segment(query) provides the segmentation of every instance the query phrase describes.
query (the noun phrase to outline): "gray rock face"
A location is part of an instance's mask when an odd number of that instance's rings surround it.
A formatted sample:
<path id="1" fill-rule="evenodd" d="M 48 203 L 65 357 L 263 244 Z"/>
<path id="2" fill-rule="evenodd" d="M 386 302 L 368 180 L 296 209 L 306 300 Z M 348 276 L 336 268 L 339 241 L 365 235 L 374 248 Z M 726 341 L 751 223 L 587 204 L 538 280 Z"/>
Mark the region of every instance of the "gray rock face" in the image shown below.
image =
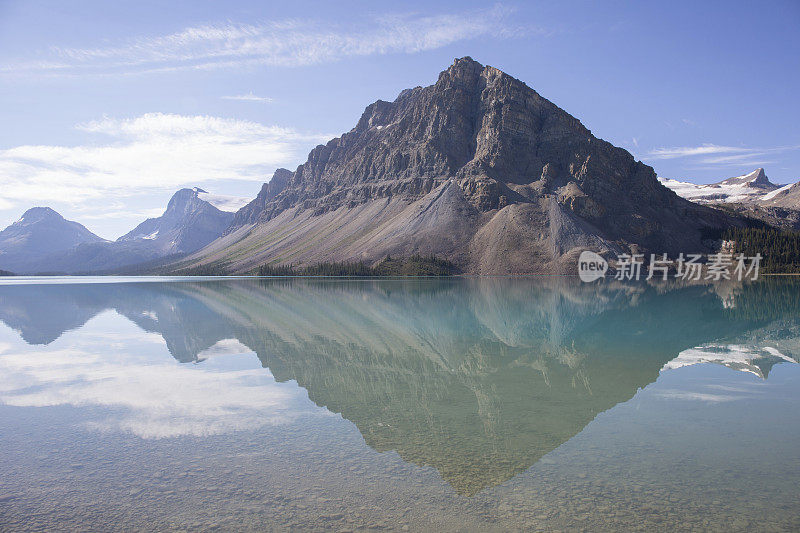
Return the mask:
<path id="1" fill-rule="evenodd" d="M 240 226 L 245 224 L 257 222 L 262 212 L 265 210 L 267 203 L 272 202 L 285 188 L 292 176 L 292 172 L 284 168 L 279 168 L 274 173 L 270 181 L 263 184 L 262 188 L 257 197 L 237 212 L 234 217 L 233 226 Z"/>
<path id="2" fill-rule="evenodd" d="M 65 220 L 59 213 L 48 207 L 34 207 L 25 212 L 19 220 L 0 232 L 0 268 L 16 272 L 24 272 L 50 254 L 68 249 L 80 244 L 105 242 L 104 240 L 77 222 Z"/>
<path id="3" fill-rule="evenodd" d="M 747 217 L 761 221 L 776 228 L 795 231 L 800 230 L 800 209 L 796 208 L 765 205 L 761 202 L 757 203 L 749 202 L 741 202 L 725 204 L 725 209 Z"/>
<path id="4" fill-rule="evenodd" d="M 240 227 L 192 259 L 199 263 L 217 263 L 238 272 L 265 261 L 376 260 L 386 253 L 436 253 L 457 261 L 466 271 L 480 273 L 533 272 L 551 269 L 581 246 L 610 250 L 635 248 L 666 252 L 707 250 L 703 237 L 728 225 L 742 223 L 728 215 L 687 202 L 661 185 L 651 167 L 637 161 L 626 151 L 597 138 L 577 120 L 519 80 L 464 57 L 440 74 L 437 84 L 403 91 L 394 102 L 378 101 L 368 106 L 353 130 L 314 149 L 273 198 L 263 195 L 233 225 Z M 327 234 L 322 242 L 313 236 Z"/>
<path id="5" fill-rule="evenodd" d="M 201 188 L 190 189 L 186 188 L 176 192 L 170 200 L 166 210 L 160 217 L 148 219 L 140 224 L 129 233 L 119 238 L 117 242 L 143 242 L 150 241 L 150 246 L 158 250 L 163 255 L 191 252 L 201 248 L 221 235 L 233 220 L 234 214 L 219 210 L 210 203 L 199 198 L 198 193 L 205 193 Z"/>

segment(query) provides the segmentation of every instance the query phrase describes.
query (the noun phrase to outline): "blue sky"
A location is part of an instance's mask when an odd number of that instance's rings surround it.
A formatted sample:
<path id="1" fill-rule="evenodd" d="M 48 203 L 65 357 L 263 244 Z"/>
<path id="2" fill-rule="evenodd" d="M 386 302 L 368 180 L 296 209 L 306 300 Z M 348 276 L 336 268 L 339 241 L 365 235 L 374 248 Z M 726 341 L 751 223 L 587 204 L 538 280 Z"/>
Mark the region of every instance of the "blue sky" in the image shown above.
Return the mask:
<path id="1" fill-rule="evenodd" d="M 33 205 L 48 205 L 106 238 L 117 238 L 146 217 L 159 214 L 175 189 L 197 185 L 215 193 L 252 197 L 276 167 L 296 168 L 313 146 L 352 128 L 366 105 L 378 99 L 393 100 L 403 88 L 431 84 L 455 57 L 469 56 L 514 75 L 581 120 L 596 135 L 625 148 L 655 168 L 661 176 L 705 183 L 742 174 L 762 165 L 773 182 L 787 183 L 800 180 L 800 4 L 797 0 L 760 3 L 738 2 L 423 2 L 73 1 L 0 1 L 0 124 L 0 227 L 5 227 Z"/>

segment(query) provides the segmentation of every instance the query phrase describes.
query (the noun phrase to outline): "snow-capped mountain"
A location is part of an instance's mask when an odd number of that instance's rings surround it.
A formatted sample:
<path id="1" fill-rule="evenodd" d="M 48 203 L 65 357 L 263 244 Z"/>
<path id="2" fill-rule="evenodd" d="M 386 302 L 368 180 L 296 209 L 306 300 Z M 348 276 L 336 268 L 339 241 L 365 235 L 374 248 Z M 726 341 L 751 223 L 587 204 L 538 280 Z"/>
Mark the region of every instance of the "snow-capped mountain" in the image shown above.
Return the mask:
<path id="1" fill-rule="evenodd" d="M 723 203 L 746 202 L 758 202 L 772 198 L 770 195 L 776 194 L 788 187 L 782 187 L 769 181 L 763 168 L 758 168 L 752 172 L 744 175 L 734 177 L 712 184 L 698 184 L 665 178 L 659 178 L 659 181 L 682 197 L 697 203 Z"/>
<path id="2" fill-rule="evenodd" d="M 37 264 L 47 255 L 66 250 L 80 244 L 106 242 L 79 223 L 64 219 L 59 213 L 48 207 L 34 207 L 25 212 L 21 218 L 0 232 L 0 268 L 19 273 Z"/>
<path id="3" fill-rule="evenodd" d="M 0 233 L 0 268 L 23 274 L 47 272 L 79 273 L 108 271 L 155 260 L 168 256 L 196 251 L 222 235 L 233 219 L 235 211 L 250 200 L 244 198 L 215 195 L 198 188 L 186 188 L 175 192 L 162 216 L 145 220 L 130 232 L 113 242 L 101 239 L 79 224 L 65 220 L 50 208 L 35 208 L 28 211 L 22 219 Z"/>
<path id="4" fill-rule="evenodd" d="M 190 252 L 201 248 L 221 235 L 231 222 L 235 211 L 247 203 L 249 199 L 210 194 L 202 189 L 196 187 L 191 189 L 182 189 L 175 193 L 169 202 L 166 210 L 160 217 L 148 219 L 140 224 L 129 233 L 119 238 L 116 242 L 148 242 L 150 246 L 156 248 L 164 255 Z"/>

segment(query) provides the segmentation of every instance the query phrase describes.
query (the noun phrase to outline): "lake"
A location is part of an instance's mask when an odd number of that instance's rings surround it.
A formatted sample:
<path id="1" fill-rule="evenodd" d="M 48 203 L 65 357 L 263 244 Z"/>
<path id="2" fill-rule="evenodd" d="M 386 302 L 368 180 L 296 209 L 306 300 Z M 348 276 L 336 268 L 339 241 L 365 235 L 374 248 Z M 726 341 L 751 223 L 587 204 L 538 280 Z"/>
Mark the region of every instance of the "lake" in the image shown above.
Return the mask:
<path id="1" fill-rule="evenodd" d="M 583 284 L 567 278 L 396 279 L 9 278 L 0 281 L 0 530 L 152 530 L 637 531 L 797 531 L 800 523 L 800 281 L 790 278 L 712 285 Z"/>

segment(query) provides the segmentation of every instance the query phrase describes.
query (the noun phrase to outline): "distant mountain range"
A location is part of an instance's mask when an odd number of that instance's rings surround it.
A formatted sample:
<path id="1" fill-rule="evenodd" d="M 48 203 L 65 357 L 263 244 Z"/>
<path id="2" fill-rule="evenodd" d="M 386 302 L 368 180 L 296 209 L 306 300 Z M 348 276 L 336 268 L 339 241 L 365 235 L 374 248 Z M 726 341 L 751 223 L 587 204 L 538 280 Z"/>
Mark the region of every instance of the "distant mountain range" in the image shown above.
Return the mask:
<path id="1" fill-rule="evenodd" d="M 660 182 L 684 198 L 700 203 L 743 202 L 757 202 L 778 192 L 779 186 L 769 181 L 763 168 L 759 168 L 748 174 L 731 178 L 712 184 L 697 184 L 670 179 L 659 178 Z"/>
<path id="2" fill-rule="evenodd" d="M 707 253 L 715 251 L 726 228 L 752 226 L 755 218 L 774 226 L 800 229 L 800 185 L 776 186 L 762 169 L 706 186 L 657 177 L 652 168 L 634 159 L 630 153 L 596 137 L 576 119 L 523 83 L 503 72 L 465 57 L 454 61 L 434 85 L 403 90 L 394 102 L 377 101 L 366 108 L 354 129 L 312 150 L 306 162 L 293 171 L 279 168 L 254 200 L 217 196 L 197 188 L 177 191 L 161 217 L 147 220 L 114 242 L 106 241 L 46 208 L 35 208 L 0 234 L 0 268 L 21 273 L 46 272 L 110 272 L 138 264 L 160 261 L 160 271 L 187 272 L 249 273 L 263 264 L 304 266 L 331 261 L 376 263 L 387 256 L 433 255 L 450 261 L 467 274 L 574 273 L 578 254 L 587 248 L 609 256 L 621 253 Z"/>
<path id="3" fill-rule="evenodd" d="M 115 241 L 104 240 L 76 222 L 69 221 L 50 208 L 36 207 L 26 212 L 23 217 L 0 233 L 0 268 L 21 274 L 40 273 L 76 273 L 109 271 L 152 260 L 196 251 L 222 235 L 233 219 L 235 210 L 248 201 L 242 198 L 211 195 L 202 189 L 180 189 L 173 195 L 163 215 L 145 221 L 128 233 Z"/>
<path id="4" fill-rule="evenodd" d="M 686 199 L 702 204 L 723 206 L 731 211 L 757 219 L 779 228 L 794 230 L 800 230 L 800 183 L 785 185 L 776 185 L 769 180 L 763 168 L 757 168 L 751 173 L 710 184 L 698 184 L 663 178 L 659 179 L 661 183 Z"/>
<path id="5" fill-rule="evenodd" d="M 658 178 L 661 183 L 683 197 L 697 203 L 754 203 L 760 205 L 786 207 L 800 209 L 800 182 L 783 186 L 772 183 L 767 176 L 763 168 L 758 168 L 751 173 L 731 178 L 712 184 L 698 184 L 663 178 Z"/>

